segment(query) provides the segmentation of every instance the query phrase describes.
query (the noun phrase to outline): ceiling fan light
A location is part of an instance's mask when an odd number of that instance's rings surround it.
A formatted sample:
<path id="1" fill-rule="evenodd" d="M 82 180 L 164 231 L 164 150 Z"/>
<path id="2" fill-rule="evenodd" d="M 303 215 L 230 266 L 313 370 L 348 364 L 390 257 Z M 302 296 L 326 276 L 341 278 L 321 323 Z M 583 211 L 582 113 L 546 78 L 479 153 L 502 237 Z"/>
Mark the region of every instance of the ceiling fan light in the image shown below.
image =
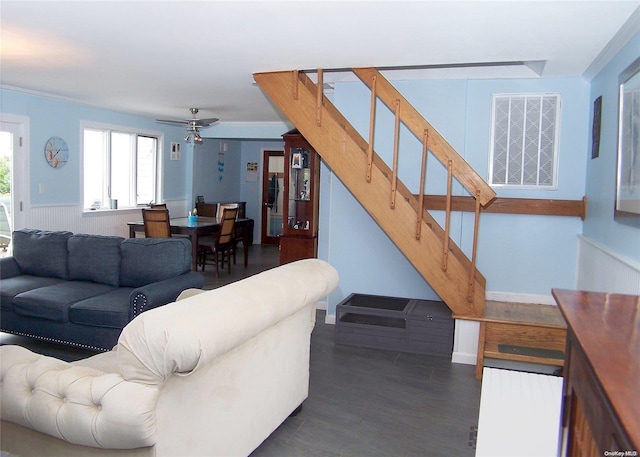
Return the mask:
<path id="1" fill-rule="evenodd" d="M 203 141 L 202 137 L 200 136 L 198 132 L 195 132 L 194 135 L 194 141 L 199 142 L 197 143 L 202 143 Z"/>
<path id="2" fill-rule="evenodd" d="M 184 137 L 184 141 L 188 143 L 190 140 L 191 133 L 186 133 L 188 134 Z"/>

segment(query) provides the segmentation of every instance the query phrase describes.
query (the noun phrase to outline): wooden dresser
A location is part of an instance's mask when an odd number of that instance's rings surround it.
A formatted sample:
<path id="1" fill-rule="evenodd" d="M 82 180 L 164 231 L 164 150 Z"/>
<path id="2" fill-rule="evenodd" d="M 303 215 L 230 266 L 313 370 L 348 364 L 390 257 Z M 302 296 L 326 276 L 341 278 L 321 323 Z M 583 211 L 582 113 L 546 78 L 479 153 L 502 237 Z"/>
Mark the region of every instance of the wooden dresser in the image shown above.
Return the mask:
<path id="1" fill-rule="evenodd" d="M 553 295 L 567 323 L 567 343 L 565 367 L 563 422 L 567 456 L 638 456 L 640 451 L 640 300 L 638 296 L 553 289 Z"/>

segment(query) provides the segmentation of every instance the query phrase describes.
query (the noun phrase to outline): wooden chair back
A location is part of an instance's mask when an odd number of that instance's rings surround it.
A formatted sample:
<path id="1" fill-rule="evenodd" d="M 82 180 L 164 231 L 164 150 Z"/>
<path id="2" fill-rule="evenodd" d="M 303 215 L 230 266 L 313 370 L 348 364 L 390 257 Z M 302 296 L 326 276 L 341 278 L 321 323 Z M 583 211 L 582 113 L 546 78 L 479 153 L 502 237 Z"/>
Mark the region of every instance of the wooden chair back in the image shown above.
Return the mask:
<path id="1" fill-rule="evenodd" d="M 217 203 L 210 203 L 198 202 L 196 205 L 197 215 L 204 217 L 217 217 Z"/>
<path id="2" fill-rule="evenodd" d="M 231 243 L 234 241 L 234 235 L 235 223 L 238 211 L 238 207 L 234 208 L 224 208 L 220 222 L 221 226 L 218 236 L 217 243 L 218 246 Z"/>
<path id="3" fill-rule="evenodd" d="M 218 203 L 217 216 L 218 220 L 222 221 L 223 218 L 223 214 L 226 209 L 236 209 L 236 219 L 237 219 L 239 208 L 237 203 Z"/>
<path id="4" fill-rule="evenodd" d="M 142 212 L 144 227 L 145 237 L 149 238 L 153 237 L 158 238 L 167 238 L 171 237 L 171 233 L 169 212 L 167 208 L 149 209 L 143 208 Z"/>

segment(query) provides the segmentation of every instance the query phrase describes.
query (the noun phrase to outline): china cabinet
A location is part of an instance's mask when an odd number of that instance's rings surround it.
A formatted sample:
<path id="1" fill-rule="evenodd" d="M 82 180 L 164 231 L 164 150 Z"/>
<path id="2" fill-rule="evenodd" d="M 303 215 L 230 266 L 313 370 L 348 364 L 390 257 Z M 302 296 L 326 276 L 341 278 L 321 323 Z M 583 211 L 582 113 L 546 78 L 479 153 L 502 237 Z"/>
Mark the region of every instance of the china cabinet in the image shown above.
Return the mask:
<path id="1" fill-rule="evenodd" d="M 283 228 L 280 240 L 280 263 L 282 264 L 305 258 L 315 258 L 317 254 L 319 192 L 319 175 L 320 161 L 317 153 L 297 130 L 293 130 L 283 135 L 285 152 L 284 161 L 284 191 L 285 203 L 283 209 Z"/>

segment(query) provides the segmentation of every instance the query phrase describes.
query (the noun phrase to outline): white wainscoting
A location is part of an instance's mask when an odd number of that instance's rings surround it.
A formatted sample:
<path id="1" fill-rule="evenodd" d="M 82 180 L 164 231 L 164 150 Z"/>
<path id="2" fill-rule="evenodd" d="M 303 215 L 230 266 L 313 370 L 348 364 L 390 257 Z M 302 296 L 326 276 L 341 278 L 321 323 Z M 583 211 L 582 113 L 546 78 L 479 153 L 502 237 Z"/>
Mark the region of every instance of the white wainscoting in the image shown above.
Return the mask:
<path id="1" fill-rule="evenodd" d="M 640 295 L 640 266 L 639 266 L 584 236 L 578 236 L 578 253 L 575 289 L 625 294 Z M 456 320 L 452 361 L 456 363 L 471 364 L 476 364 L 479 327 L 479 323 L 472 321 Z M 487 300 L 510 302 L 556 305 L 551 295 L 536 295 L 495 292 L 487 291 Z"/>
<path id="2" fill-rule="evenodd" d="M 31 207 L 25 223 L 26 228 L 57 231 L 64 230 L 76 233 L 81 233 L 103 235 L 113 235 L 125 237 L 129 236 L 127 222 L 142 220 L 141 209 L 100 210 L 84 212 L 79 205 L 62 205 L 60 206 L 51 206 Z M 167 202 L 168 207 L 171 215 L 188 215 L 187 202 L 182 200 Z"/>
<path id="3" fill-rule="evenodd" d="M 578 236 L 578 253 L 576 279 L 576 289 L 581 290 L 626 294 L 640 295 L 640 266 L 636 264 L 588 238 L 583 236 Z"/>

